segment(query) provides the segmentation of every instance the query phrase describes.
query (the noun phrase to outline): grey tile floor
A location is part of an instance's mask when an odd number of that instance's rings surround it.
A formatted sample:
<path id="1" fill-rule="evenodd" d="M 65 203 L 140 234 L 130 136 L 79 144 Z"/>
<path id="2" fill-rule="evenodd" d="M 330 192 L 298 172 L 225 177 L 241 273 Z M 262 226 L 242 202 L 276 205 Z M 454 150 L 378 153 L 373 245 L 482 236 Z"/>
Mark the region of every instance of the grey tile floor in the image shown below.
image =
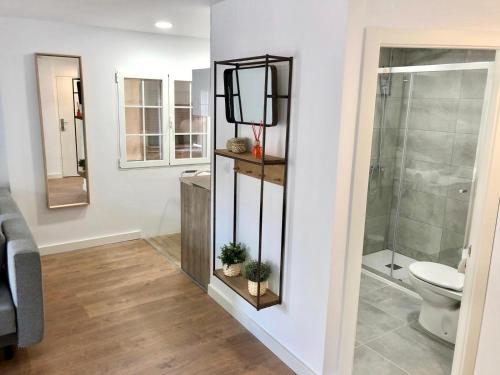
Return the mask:
<path id="1" fill-rule="evenodd" d="M 426 333 L 417 322 L 420 304 L 419 299 L 397 288 L 368 275 L 363 273 L 361 277 L 361 285 L 353 375 L 450 375 L 453 357 L 453 346 Z"/>

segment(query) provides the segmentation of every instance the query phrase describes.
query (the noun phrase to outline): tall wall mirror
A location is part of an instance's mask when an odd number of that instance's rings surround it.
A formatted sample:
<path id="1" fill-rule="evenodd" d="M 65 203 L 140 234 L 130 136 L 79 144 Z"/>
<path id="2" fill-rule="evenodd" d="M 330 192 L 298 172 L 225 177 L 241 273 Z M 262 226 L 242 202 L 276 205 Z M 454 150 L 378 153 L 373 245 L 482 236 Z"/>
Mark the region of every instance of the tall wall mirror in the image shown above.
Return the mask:
<path id="1" fill-rule="evenodd" d="M 56 208 L 85 205 L 89 205 L 88 174 L 88 169 L 86 145 L 85 114 L 81 60 L 80 56 L 71 56 L 47 54 L 36 54 L 35 59 L 37 75 L 45 170 L 47 201 L 49 208 Z"/>

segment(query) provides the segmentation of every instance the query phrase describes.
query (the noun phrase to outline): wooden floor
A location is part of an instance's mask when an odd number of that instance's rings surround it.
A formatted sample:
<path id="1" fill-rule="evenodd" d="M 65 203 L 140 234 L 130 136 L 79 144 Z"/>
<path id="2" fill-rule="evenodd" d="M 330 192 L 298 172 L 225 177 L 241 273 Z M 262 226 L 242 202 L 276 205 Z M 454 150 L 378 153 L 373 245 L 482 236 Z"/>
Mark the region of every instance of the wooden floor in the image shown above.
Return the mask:
<path id="1" fill-rule="evenodd" d="M 83 203 L 88 203 L 88 196 L 83 187 L 84 181 L 84 177 L 66 177 L 62 178 L 48 179 L 49 202 L 50 206 L 58 206 Z"/>
<path id="2" fill-rule="evenodd" d="M 164 235 L 148 238 L 146 240 L 147 242 L 170 261 L 174 263 L 177 267 L 181 267 L 181 233 L 175 233 L 177 234 Z"/>
<path id="3" fill-rule="evenodd" d="M 121 374 L 288 374 L 292 373 L 281 361 L 195 285 L 177 268 L 169 263 L 142 239 L 69 253 L 46 256 L 42 258 L 44 281 L 45 313 L 46 328 L 44 342 L 31 348 L 18 351 L 13 361 L 0 361 L 0 375 L 17 374 Z"/>

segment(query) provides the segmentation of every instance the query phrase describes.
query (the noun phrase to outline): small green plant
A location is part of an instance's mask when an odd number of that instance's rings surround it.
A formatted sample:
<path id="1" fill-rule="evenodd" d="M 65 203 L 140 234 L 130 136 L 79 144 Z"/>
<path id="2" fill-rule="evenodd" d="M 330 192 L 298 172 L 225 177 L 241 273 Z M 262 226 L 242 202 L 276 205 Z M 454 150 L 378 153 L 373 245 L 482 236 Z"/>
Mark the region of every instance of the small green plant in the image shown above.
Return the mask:
<path id="1" fill-rule="evenodd" d="M 245 265 L 245 277 L 249 280 L 253 282 L 258 282 L 258 261 L 254 260 L 252 260 Z M 266 281 L 269 277 L 271 273 L 271 266 L 266 263 L 261 263 L 260 268 L 260 280 L 261 282 Z"/>
<path id="2" fill-rule="evenodd" d="M 220 256 L 218 257 L 222 262 L 225 265 L 229 266 L 235 264 L 243 263 L 246 258 L 246 251 L 245 246 L 239 243 L 230 242 L 222 247 Z"/>

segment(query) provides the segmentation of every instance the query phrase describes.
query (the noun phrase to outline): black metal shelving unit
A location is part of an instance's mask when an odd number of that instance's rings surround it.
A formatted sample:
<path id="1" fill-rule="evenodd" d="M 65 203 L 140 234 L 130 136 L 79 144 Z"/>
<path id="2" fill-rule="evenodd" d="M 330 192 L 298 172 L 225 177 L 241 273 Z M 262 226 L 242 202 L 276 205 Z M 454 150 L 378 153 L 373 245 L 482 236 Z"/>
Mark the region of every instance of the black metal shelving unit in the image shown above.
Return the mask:
<path id="1" fill-rule="evenodd" d="M 293 67 L 293 57 L 267 55 L 214 62 L 214 107 L 213 132 L 214 160 L 212 173 L 213 177 L 213 256 L 213 274 L 258 310 L 282 303 L 283 271 L 285 252 L 286 222 L 287 214 L 287 186 L 289 142 L 292 79 Z M 260 275 L 260 265 L 262 261 L 262 236 L 264 207 L 263 202 L 265 181 L 282 185 L 282 215 L 280 261 L 279 278 L 279 289 L 277 294 L 269 290 L 261 297 L 259 291 L 256 297 L 250 295 L 247 290 L 246 281 L 241 277 L 225 277 L 221 269 L 216 269 L 216 219 L 217 213 L 216 209 L 217 157 L 225 157 L 233 159 L 235 164 L 239 163 L 247 167 L 243 168 L 235 165 L 233 177 L 233 242 L 237 242 L 237 208 L 238 196 L 237 192 L 238 174 L 249 175 L 260 179 L 260 194 L 258 240 L 258 261 L 259 267 L 256 275 Z M 225 94 L 217 93 L 217 71 L 219 66 L 227 66 L 235 69 L 237 78 L 239 69 L 258 68 L 265 68 L 265 76 L 263 90 L 264 94 L 263 119 L 267 119 L 269 97 L 278 100 L 286 100 L 285 145 L 284 157 L 266 155 L 266 136 L 268 125 L 263 126 L 262 141 L 262 158 L 255 158 L 249 153 L 243 154 L 234 154 L 221 149 L 217 149 L 217 101 L 221 98 L 225 99 Z M 282 66 L 288 63 L 288 85 L 286 94 L 268 95 L 268 71 L 270 66 Z M 239 126 L 253 124 L 246 122 L 234 122 L 234 137 L 238 137 Z M 239 108 L 241 112 L 241 99 L 238 91 L 237 97 L 240 102 Z M 280 177 L 272 179 L 271 174 L 277 175 Z M 260 291 L 260 281 L 257 289 Z"/>

